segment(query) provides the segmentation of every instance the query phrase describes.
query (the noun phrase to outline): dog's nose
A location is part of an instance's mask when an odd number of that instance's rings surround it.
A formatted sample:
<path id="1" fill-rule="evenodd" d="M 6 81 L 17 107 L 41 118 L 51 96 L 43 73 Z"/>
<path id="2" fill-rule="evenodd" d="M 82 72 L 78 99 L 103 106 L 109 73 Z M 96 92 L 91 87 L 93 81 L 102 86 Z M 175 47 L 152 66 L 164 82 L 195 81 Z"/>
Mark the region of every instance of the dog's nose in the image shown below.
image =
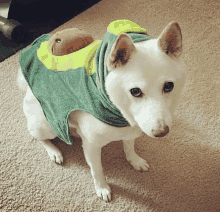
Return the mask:
<path id="1" fill-rule="evenodd" d="M 169 127 L 166 125 L 165 125 L 162 130 L 154 130 L 153 128 L 152 132 L 155 137 L 164 137 L 169 131 Z"/>

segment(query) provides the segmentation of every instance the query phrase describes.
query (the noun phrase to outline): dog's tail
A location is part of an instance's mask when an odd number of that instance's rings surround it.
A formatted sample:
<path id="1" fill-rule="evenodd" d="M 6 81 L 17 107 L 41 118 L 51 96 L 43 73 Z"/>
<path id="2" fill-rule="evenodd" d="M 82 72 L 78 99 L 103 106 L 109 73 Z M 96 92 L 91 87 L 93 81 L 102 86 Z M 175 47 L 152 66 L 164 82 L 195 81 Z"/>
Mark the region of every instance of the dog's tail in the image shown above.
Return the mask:
<path id="1" fill-rule="evenodd" d="M 18 87 L 22 90 L 25 91 L 27 90 L 28 84 L 25 79 L 22 73 L 21 68 L 19 68 L 18 72 L 17 83 Z"/>

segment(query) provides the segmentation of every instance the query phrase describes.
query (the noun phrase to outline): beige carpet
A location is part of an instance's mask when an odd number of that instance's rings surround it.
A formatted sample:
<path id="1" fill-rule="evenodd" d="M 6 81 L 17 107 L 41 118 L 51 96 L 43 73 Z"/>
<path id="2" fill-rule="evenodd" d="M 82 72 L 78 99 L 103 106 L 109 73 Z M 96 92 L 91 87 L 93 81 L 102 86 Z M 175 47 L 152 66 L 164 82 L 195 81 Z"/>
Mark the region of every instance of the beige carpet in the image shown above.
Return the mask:
<path id="1" fill-rule="evenodd" d="M 103 148 L 102 160 L 105 174 L 112 189 L 112 202 L 106 203 L 96 197 L 94 187 L 89 168 L 85 161 L 80 139 L 76 139 L 75 145 L 69 146 L 56 139 L 55 143 L 62 150 L 65 162 L 63 166 L 53 164 L 38 142 L 31 137 L 26 126 L 26 121 L 22 108 L 24 93 L 19 90 L 16 85 L 16 77 L 18 65 L 18 53 L 6 60 L 0 64 L 0 134 L 0 211 L 110 211 L 115 212 L 124 211 L 189 212 L 220 212 L 220 148 L 219 144 L 220 118 L 220 22 L 219 14 L 220 1 L 190 0 L 119 0 L 103 0 L 89 9 L 58 28 L 54 32 L 65 28 L 78 27 L 86 30 L 92 34 L 95 39 L 102 39 L 108 25 L 112 21 L 118 19 L 129 19 L 148 29 L 149 35 L 158 36 L 166 25 L 171 21 L 176 21 L 180 24 L 182 31 L 184 52 L 182 57 L 188 66 L 188 75 L 186 85 L 183 91 L 180 104 L 174 115 L 173 127 L 169 135 L 160 139 L 152 139 L 145 136 L 138 139 L 135 147 L 138 154 L 147 160 L 151 167 L 148 172 L 140 172 L 133 169 L 126 160 L 121 141 L 115 141 Z"/>

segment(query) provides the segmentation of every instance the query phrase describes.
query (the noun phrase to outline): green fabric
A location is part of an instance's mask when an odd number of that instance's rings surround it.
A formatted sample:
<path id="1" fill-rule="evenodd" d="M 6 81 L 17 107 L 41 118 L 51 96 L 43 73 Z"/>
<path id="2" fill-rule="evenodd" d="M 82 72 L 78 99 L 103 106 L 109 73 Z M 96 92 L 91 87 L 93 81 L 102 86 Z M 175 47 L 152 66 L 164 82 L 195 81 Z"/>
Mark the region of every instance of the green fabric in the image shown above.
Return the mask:
<path id="1" fill-rule="evenodd" d="M 130 125 L 120 112 L 111 102 L 105 90 L 105 77 L 107 76 L 108 72 L 106 65 L 104 62 L 106 57 L 109 53 L 113 44 L 117 38 L 117 35 L 107 32 L 97 50 L 95 57 L 96 72 L 91 75 L 87 74 L 85 67 L 79 67 L 75 69 L 71 69 L 64 71 L 59 71 L 48 69 L 39 59 L 37 55 L 37 51 L 40 47 L 41 43 L 48 41 L 51 35 L 43 35 L 35 40 L 30 47 L 21 52 L 19 58 L 20 63 L 23 74 L 29 85 L 33 93 L 38 100 L 44 112 L 46 119 L 59 138 L 68 144 L 72 144 L 72 142 L 68 125 L 68 117 L 72 111 L 81 110 L 89 113 L 105 123 L 117 127 L 125 127 Z M 128 33 L 134 42 L 144 41 L 152 38 L 151 36 L 144 34 L 132 33 Z"/>

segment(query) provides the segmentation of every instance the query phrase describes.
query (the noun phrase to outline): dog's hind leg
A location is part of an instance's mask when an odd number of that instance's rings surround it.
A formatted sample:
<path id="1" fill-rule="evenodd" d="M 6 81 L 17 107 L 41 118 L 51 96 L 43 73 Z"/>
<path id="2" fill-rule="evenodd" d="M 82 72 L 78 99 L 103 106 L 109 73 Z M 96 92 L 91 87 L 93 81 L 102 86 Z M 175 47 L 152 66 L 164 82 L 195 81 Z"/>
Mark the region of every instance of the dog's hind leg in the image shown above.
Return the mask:
<path id="1" fill-rule="evenodd" d="M 63 157 L 61 151 L 54 145 L 53 145 L 49 139 L 53 139 L 57 136 L 47 121 L 39 102 L 38 101 L 34 96 L 32 92 L 29 87 L 28 87 L 26 95 L 24 99 L 23 105 L 23 109 L 27 119 L 27 123 L 28 129 L 31 135 L 35 138 L 39 140 L 47 152 L 49 156 L 52 161 L 57 163 L 60 164 L 63 162 Z"/>
<path id="2" fill-rule="evenodd" d="M 63 157 L 61 151 L 53 144 L 52 143 L 50 140 L 42 140 L 44 141 L 40 141 L 43 146 L 47 152 L 51 160 L 52 161 L 56 163 L 61 164 L 63 163 Z"/>
<path id="3" fill-rule="evenodd" d="M 18 70 L 17 80 L 17 84 L 20 89 L 24 91 L 27 91 L 28 84 L 25 79 L 23 75 L 20 66 Z"/>
<path id="4" fill-rule="evenodd" d="M 134 144 L 135 140 L 133 139 L 131 140 L 123 140 L 124 152 L 125 150 L 126 157 L 127 159 L 130 163 L 136 170 L 140 170 L 147 171 L 149 168 L 149 166 L 145 160 L 138 156 L 135 152 L 134 148 Z"/>

